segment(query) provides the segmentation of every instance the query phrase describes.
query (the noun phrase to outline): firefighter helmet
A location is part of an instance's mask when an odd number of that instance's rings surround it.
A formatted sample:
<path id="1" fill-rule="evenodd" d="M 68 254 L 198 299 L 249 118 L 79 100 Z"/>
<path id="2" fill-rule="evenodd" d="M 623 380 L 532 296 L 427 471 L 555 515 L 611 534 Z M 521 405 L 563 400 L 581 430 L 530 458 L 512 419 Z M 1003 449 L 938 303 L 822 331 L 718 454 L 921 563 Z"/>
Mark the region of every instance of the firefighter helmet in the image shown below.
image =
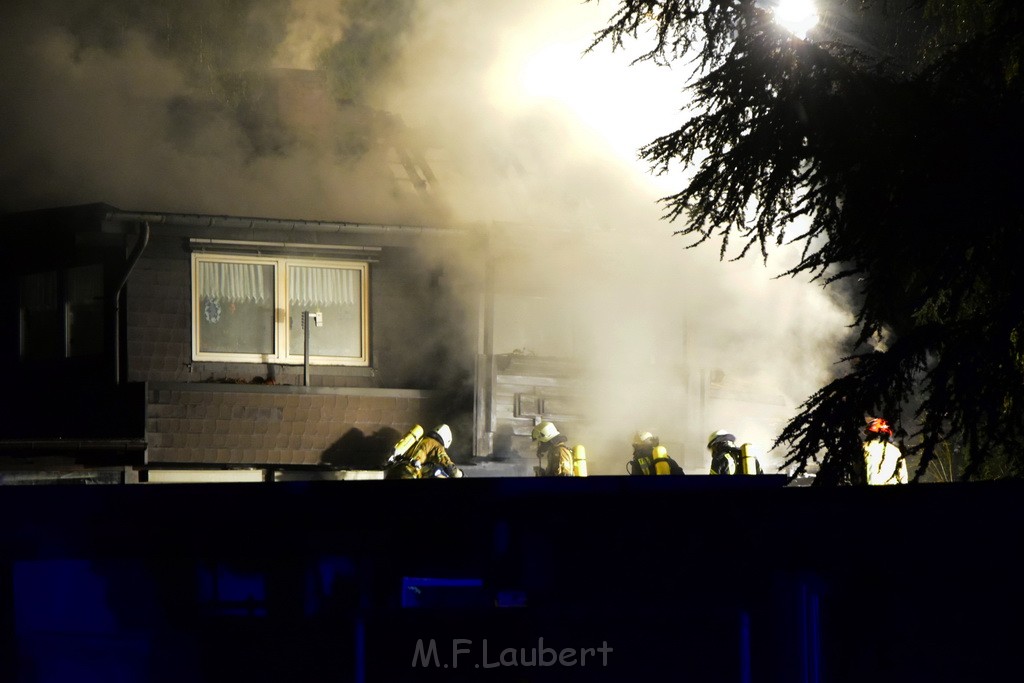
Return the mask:
<path id="1" fill-rule="evenodd" d="M 560 434 L 553 423 L 549 421 L 544 421 L 535 426 L 532 432 L 532 440 L 538 441 L 541 443 L 547 443 Z"/>
<path id="2" fill-rule="evenodd" d="M 633 446 L 641 446 L 645 445 L 654 446 L 658 446 L 658 438 L 648 431 L 640 432 L 639 431 L 635 433 L 633 440 Z"/>
<path id="3" fill-rule="evenodd" d="M 707 446 L 710 450 L 715 444 L 729 442 L 735 443 L 736 438 L 733 434 L 726 430 L 717 430 L 709 435 Z"/>
<path id="4" fill-rule="evenodd" d="M 434 429 L 434 433 L 439 437 L 445 449 L 449 448 L 452 442 L 452 434 L 450 428 L 447 424 L 442 424 Z"/>
<path id="5" fill-rule="evenodd" d="M 887 421 L 881 418 L 870 418 L 866 429 L 869 432 L 880 434 L 886 434 L 891 436 L 893 433 L 891 428 Z"/>

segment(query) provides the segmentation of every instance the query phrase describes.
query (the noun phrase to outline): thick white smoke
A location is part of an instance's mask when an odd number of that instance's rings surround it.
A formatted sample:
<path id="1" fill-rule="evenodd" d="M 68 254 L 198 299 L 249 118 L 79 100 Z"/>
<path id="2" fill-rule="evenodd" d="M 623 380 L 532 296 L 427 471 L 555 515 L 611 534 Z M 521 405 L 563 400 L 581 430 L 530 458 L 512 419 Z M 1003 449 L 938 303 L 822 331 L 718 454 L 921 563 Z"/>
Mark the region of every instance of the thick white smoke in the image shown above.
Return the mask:
<path id="1" fill-rule="evenodd" d="M 570 331 L 555 340 L 540 340 L 543 326 L 505 322 L 496 352 L 567 344 L 586 370 L 586 422 L 565 426 L 570 440 L 586 444 L 595 474 L 623 472 L 634 430 L 655 431 L 690 472 L 702 469 L 706 433 L 723 427 L 766 448 L 797 405 L 828 378 L 850 316 L 815 284 L 772 277 L 785 270 L 787 254 L 774 254 L 766 267 L 755 257 L 737 263 L 719 262 L 717 243 L 690 250 L 661 218 L 656 198 L 671 191 L 680 178 L 653 178 L 636 159 L 636 149 L 681 121 L 682 74 L 648 65 L 629 66 L 630 55 L 612 54 L 606 46 L 585 57 L 582 53 L 613 9 L 607 4 L 538 0 L 503 3 L 458 0 L 382 3 L 365 0 L 263 0 L 244 3 L 236 44 L 204 32 L 219 23 L 173 18 L 191 32 L 188 48 L 170 49 L 159 20 L 114 22 L 116 42 L 94 40 L 67 16 L 77 3 L 59 0 L 7 4 L 0 11 L 0 121 L 0 207 L 12 210 L 101 201 L 126 209 L 338 220 L 475 226 L 502 234 L 537 234 L 528 248 L 508 251 L 501 268 L 545 273 L 544 290 L 522 316 L 549 317 Z M 308 69 L 322 65 L 325 48 L 362 40 L 334 69 L 346 69 L 356 101 L 335 106 L 327 80 L 307 103 L 290 111 L 300 127 L 341 127 L 369 140 L 396 139 L 421 152 L 430 172 L 429 197 L 395 186 L 392 152 L 369 145 L 357 155 L 291 139 L 259 147 L 234 98 L 243 90 L 217 89 L 214 66 L 233 76 L 269 69 Z M 442 249 L 451 282 L 480 271 L 480 253 L 459 254 Z M 194 2 L 193 13 L 214 12 L 207 3 Z"/>
<path id="2" fill-rule="evenodd" d="M 273 66 L 281 68 L 298 69 L 315 69 L 318 65 L 318 57 L 326 49 L 344 38 L 345 32 L 346 18 L 343 8 L 343 3 L 336 0 L 292 0 L 289 7 L 286 37 L 275 51 Z"/>
<path id="3" fill-rule="evenodd" d="M 436 207 L 425 208 L 415 195 L 401 195 L 380 171 L 388 168 L 383 149 L 340 156 L 332 145 L 302 144 L 304 134 L 327 128 L 366 129 L 382 127 L 379 118 L 368 124 L 364 107 L 336 108 L 328 101 L 329 84 L 320 83 L 303 98 L 285 88 L 254 94 L 244 88 L 244 79 L 260 73 L 283 79 L 292 70 L 314 67 L 316 52 L 345 36 L 344 3 L 309 0 L 255 0 L 237 5 L 239 17 L 222 17 L 217 6 L 195 0 L 162 3 L 98 2 L 96 9 L 70 0 L 43 0 L 35 4 L 16 2 L 0 7 L 0 121 L 0 209 L 19 210 L 78 203 L 106 202 L 122 209 L 406 223 L 438 220 Z M 240 101 L 246 98 L 294 126 L 281 131 L 283 142 L 260 149 Z M 242 85 L 224 86 L 233 79 Z"/>
<path id="4" fill-rule="evenodd" d="M 604 48 L 582 55 L 607 17 L 608 7 L 571 1 L 514 3 L 500 9 L 465 0 L 429 3 L 406 46 L 406 57 L 385 100 L 433 135 L 447 155 L 453 214 L 463 221 L 511 221 L 508 231 L 532 226 L 548 229 L 547 237 L 532 237 L 534 248 L 516 254 L 527 262 L 512 267 L 504 254 L 503 268 L 521 268 L 525 278 L 543 272 L 546 289 L 534 299 L 535 308 L 519 309 L 524 324 L 496 338 L 496 352 L 507 353 L 521 347 L 541 353 L 560 344 L 584 363 L 585 422 L 562 425 L 570 440 L 587 445 L 592 473 L 624 473 L 634 430 L 654 431 L 689 471 L 701 471 L 707 462 L 704 442 L 709 432 L 722 427 L 766 450 L 800 403 L 829 378 L 850 315 L 816 284 L 773 277 L 789 268 L 795 255 L 782 250 L 764 264 L 756 255 L 739 262 L 720 262 L 715 242 L 690 250 L 661 217 L 656 200 L 681 182 L 679 177 L 655 178 L 635 159 L 638 147 L 681 123 L 682 75 L 650 64 L 629 66 L 630 57 Z M 554 341 L 546 330 L 560 325 L 571 329 Z M 780 454 L 767 455 L 768 469 L 781 462 Z M 528 317 L 549 321 L 530 325 Z"/>

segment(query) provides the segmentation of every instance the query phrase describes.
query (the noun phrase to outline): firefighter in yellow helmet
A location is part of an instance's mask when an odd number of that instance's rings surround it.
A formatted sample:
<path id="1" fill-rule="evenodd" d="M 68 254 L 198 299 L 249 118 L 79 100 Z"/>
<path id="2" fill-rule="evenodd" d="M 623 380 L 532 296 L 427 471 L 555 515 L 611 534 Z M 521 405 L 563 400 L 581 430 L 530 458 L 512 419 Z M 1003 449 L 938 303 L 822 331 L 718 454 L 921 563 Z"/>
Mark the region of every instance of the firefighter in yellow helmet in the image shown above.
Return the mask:
<path id="1" fill-rule="evenodd" d="M 866 430 L 866 439 L 863 445 L 864 460 L 866 473 L 866 484 L 871 485 L 882 485 L 905 484 L 909 481 L 906 462 L 899 448 L 891 442 L 893 432 L 886 420 L 879 418 L 868 418 Z"/>
<path id="2" fill-rule="evenodd" d="M 537 457 L 541 464 L 534 468 L 537 476 L 574 476 L 573 459 L 572 451 L 566 444 L 567 438 L 560 433 L 552 422 L 544 421 L 535 426 L 532 432 L 532 440 L 537 442 Z"/>
<path id="3" fill-rule="evenodd" d="M 736 445 L 736 437 L 727 430 L 717 430 L 709 436 L 707 447 L 711 452 L 712 456 L 710 470 L 710 474 L 717 475 L 756 474 L 764 474 L 760 463 L 753 454 L 750 444 L 744 444 L 742 448 Z"/>
<path id="4" fill-rule="evenodd" d="M 669 456 L 666 449 L 661 445 L 658 437 L 648 432 L 638 432 L 634 435 L 633 444 L 633 457 L 627 464 L 627 471 L 631 476 L 676 475 L 684 474 L 683 470 L 674 459 Z"/>
<path id="5" fill-rule="evenodd" d="M 385 474 L 385 479 L 415 479 L 440 477 L 457 478 L 464 476 L 462 470 L 456 466 L 447 453 L 452 441 L 452 434 L 448 424 L 442 424 L 429 433 L 423 436 L 394 463 L 389 467 Z"/>

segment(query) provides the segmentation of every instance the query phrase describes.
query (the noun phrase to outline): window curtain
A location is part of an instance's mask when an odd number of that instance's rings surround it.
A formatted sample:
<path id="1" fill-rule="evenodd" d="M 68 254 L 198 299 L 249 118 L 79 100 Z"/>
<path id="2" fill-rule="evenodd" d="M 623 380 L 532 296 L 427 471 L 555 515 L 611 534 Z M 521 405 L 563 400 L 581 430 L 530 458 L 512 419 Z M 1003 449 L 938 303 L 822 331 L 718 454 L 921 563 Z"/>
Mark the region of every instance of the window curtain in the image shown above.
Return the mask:
<path id="1" fill-rule="evenodd" d="M 360 272 L 355 269 L 303 267 L 290 267 L 288 278 L 289 300 L 292 305 L 303 306 L 353 305 L 360 303 Z"/>
<path id="2" fill-rule="evenodd" d="M 200 262 L 199 282 L 200 294 L 202 298 L 214 299 L 237 303 L 246 302 L 262 303 L 266 300 L 264 271 L 266 267 L 257 264 Z"/>

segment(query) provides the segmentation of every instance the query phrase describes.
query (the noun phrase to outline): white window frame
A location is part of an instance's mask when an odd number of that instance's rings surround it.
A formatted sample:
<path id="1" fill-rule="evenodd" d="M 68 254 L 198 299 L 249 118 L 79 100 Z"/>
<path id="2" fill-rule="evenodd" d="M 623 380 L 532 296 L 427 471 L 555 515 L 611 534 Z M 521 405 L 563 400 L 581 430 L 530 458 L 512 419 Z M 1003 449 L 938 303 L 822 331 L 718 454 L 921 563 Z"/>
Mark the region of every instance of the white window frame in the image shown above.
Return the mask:
<path id="1" fill-rule="evenodd" d="M 365 367 L 369 366 L 369 262 L 282 256 L 278 257 L 237 255 L 208 252 L 193 252 L 191 260 L 191 275 L 192 361 L 247 363 L 270 363 L 286 365 L 304 365 L 303 354 L 289 355 L 288 266 L 300 266 L 359 271 L 360 291 L 360 341 L 361 355 L 349 357 L 310 355 L 309 364 Z M 202 309 L 199 287 L 199 263 L 210 263 L 239 263 L 272 266 L 274 282 L 274 352 L 269 354 L 221 352 L 200 352 L 200 318 Z"/>

